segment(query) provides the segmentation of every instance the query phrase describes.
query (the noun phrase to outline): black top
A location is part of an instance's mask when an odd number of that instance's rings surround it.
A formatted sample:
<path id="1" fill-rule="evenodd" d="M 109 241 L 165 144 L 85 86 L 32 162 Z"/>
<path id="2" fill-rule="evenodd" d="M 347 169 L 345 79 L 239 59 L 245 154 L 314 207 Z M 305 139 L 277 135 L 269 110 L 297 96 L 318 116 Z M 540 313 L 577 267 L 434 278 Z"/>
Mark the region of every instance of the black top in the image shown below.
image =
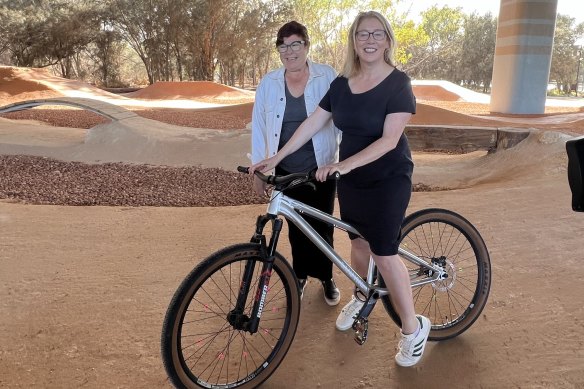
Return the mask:
<path id="1" fill-rule="evenodd" d="M 286 103 L 281 130 L 278 150 L 280 150 L 292 137 L 298 128 L 307 117 L 307 114 L 304 94 L 298 97 L 294 97 L 290 92 L 285 82 L 285 87 Z M 280 162 L 279 166 L 288 172 L 294 173 L 299 172 L 308 172 L 316 168 L 317 164 L 312 140 L 310 140 L 296 151 L 286 157 Z"/>
<path id="2" fill-rule="evenodd" d="M 413 164 L 406 136 L 403 133 L 396 147 L 372 162 L 351 171 L 338 181 L 338 197 L 340 208 L 341 219 L 352 225 L 368 242 L 371 250 L 374 254 L 386 256 L 397 254 L 399 245 L 401 225 L 411 196 Z M 388 114 L 402 112 L 415 113 L 415 101 L 409 77 L 395 68 L 386 78 L 373 88 L 363 93 L 354 93 L 350 90 L 347 78 L 339 77 L 332 82 L 329 90 L 320 103 L 320 107 L 331 113 L 334 123 L 342 132 L 342 140 L 340 146 L 340 161 L 344 160 L 364 149 L 382 136 L 384 123 Z M 349 234 L 353 240 L 356 235 Z"/>
<path id="3" fill-rule="evenodd" d="M 382 136 L 385 119 L 387 114 L 402 112 L 415 113 L 416 104 L 411 85 L 410 78 L 402 71 L 394 69 L 386 78 L 373 88 L 363 93 L 354 93 L 350 90 L 347 78 L 340 76 L 333 81 L 328 92 L 322 99 L 319 106 L 325 110 L 332 113 L 333 122 L 342 132 L 342 138 L 339 155 L 341 161 L 361 151 Z M 354 184 L 381 180 L 405 169 L 411 172 L 412 164 L 409 148 L 404 133 L 395 148 L 373 162 L 355 169 L 343 177 L 348 181 L 354 181 Z"/>

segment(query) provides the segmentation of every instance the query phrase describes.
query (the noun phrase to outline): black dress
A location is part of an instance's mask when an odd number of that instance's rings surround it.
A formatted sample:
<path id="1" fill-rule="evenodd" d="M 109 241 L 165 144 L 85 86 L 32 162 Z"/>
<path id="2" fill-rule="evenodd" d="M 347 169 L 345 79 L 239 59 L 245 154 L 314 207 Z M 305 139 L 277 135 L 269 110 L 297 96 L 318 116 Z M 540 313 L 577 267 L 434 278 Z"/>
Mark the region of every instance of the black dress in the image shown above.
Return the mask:
<path id="1" fill-rule="evenodd" d="M 403 133 L 396 147 L 373 162 L 355 169 L 341 177 L 337 187 L 341 218 L 355 227 L 368 242 L 373 253 L 384 256 L 397 254 L 401 227 L 411 195 L 413 164 L 407 138 Z M 339 77 L 332 82 L 329 90 L 318 105 L 326 111 L 331 112 L 334 123 L 342 132 L 339 159 L 344 160 L 359 152 L 381 137 L 386 114 L 402 112 L 415 113 L 416 105 L 409 76 L 395 68 L 383 81 L 369 91 L 355 94 L 350 91 L 347 78 Z M 357 237 L 350 233 L 351 240 Z"/>

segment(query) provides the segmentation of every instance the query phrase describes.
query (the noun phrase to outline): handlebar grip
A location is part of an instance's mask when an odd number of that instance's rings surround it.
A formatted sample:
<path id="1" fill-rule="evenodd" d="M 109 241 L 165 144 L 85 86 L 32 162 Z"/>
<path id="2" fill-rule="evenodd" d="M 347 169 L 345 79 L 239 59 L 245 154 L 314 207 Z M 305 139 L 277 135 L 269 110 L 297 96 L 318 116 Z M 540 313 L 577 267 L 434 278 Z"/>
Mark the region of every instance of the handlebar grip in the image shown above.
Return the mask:
<path id="1" fill-rule="evenodd" d="M 336 171 L 328 175 L 327 180 L 328 181 L 332 180 L 337 181 L 340 179 L 341 175 L 338 171 Z M 317 169 L 314 169 L 308 173 L 310 179 L 315 179 Z"/>
<path id="2" fill-rule="evenodd" d="M 265 175 L 257 169 L 254 173 L 255 175 L 265 182 L 269 184 L 272 184 L 271 179 L 272 181 L 274 177 Z M 242 173 L 249 174 L 249 167 L 239 166 L 238 165 L 237 170 L 237 171 Z"/>

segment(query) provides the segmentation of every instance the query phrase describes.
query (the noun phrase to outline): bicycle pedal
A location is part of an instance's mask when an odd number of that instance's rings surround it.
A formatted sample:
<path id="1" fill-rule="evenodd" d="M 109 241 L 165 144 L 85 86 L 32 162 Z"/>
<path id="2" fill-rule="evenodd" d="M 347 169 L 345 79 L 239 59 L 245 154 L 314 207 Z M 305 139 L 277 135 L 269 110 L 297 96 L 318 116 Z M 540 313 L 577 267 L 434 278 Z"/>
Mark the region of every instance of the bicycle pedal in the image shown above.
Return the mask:
<path id="1" fill-rule="evenodd" d="M 368 319 L 364 318 L 359 318 L 354 322 L 352 327 L 355 332 L 354 340 L 360 345 L 363 345 L 367 339 L 368 331 Z"/>

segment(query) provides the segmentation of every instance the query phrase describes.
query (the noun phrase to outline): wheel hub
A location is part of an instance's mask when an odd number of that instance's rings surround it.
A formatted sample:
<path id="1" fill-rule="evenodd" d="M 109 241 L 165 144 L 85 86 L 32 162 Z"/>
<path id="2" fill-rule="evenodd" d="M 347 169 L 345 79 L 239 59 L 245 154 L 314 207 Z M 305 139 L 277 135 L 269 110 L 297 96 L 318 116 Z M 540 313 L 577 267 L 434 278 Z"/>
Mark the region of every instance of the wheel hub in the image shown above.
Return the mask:
<path id="1" fill-rule="evenodd" d="M 455 283 L 457 275 L 456 274 L 456 270 L 454 264 L 449 260 L 444 257 L 440 257 L 439 259 L 433 262 L 438 265 L 442 268 L 443 273 L 440 280 L 434 281 L 432 284 L 433 288 L 441 292 L 444 292 L 450 289 L 452 289 Z"/>
<path id="2" fill-rule="evenodd" d="M 247 323 L 249 322 L 250 318 L 246 315 L 242 313 L 239 313 L 235 310 L 233 310 L 229 312 L 227 316 L 227 320 L 234 329 L 239 330 L 247 330 Z"/>

